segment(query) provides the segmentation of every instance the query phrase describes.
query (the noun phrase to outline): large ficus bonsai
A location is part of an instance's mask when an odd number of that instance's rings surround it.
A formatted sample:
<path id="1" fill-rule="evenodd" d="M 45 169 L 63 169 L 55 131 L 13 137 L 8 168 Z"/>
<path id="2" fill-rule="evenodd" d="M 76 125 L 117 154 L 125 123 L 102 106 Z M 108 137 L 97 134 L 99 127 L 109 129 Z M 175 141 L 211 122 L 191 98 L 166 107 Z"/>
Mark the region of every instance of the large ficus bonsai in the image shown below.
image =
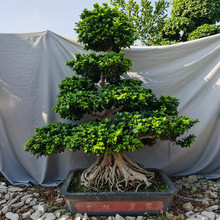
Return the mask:
<path id="1" fill-rule="evenodd" d="M 77 54 L 74 60 L 67 62 L 67 65 L 75 71 L 75 76 L 65 78 L 60 85 L 60 91 L 57 102 L 53 109 L 61 118 L 72 120 L 74 123 L 61 123 L 55 122 L 36 129 L 36 134 L 29 139 L 25 145 L 25 151 L 29 151 L 33 154 L 38 156 L 49 155 L 62 152 L 67 148 L 72 152 L 82 149 L 87 154 L 93 154 L 97 156 L 97 160 L 87 169 L 83 173 L 81 177 L 81 183 L 90 190 L 100 191 L 107 186 L 110 191 L 125 191 L 132 188 L 136 189 L 143 184 L 147 186 L 151 186 L 151 181 L 154 177 L 154 173 L 147 171 L 129 159 L 124 153 L 128 151 L 133 151 L 141 149 L 144 145 L 148 145 L 152 146 L 157 140 L 168 141 L 172 142 L 183 147 L 189 147 L 195 138 L 195 134 L 182 138 L 179 137 L 189 130 L 198 120 L 191 120 L 186 116 L 177 116 L 178 99 L 168 96 L 169 97 L 162 96 L 158 98 L 153 94 L 151 90 L 141 87 L 142 82 L 137 80 L 129 79 L 123 79 L 122 75 L 131 69 L 132 63 L 130 59 L 124 57 L 124 53 L 119 50 L 133 44 L 135 38 L 133 25 L 122 11 L 119 11 L 117 7 L 111 9 L 105 2 L 102 7 L 95 3 L 93 11 L 85 9 L 81 15 L 81 21 L 77 23 L 78 40 L 85 45 L 84 49 L 103 53 Z M 86 115 L 91 117 L 91 121 L 78 125 L 74 122 L 81 119 Z"/>

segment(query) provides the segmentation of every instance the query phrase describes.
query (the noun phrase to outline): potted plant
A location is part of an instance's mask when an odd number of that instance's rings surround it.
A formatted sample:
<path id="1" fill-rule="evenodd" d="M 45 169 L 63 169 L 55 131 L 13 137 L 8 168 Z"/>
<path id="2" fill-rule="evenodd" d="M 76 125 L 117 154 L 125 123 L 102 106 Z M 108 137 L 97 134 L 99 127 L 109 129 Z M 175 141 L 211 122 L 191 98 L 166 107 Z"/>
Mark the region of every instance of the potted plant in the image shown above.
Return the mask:
<path id="1" fill-rule="evenodd" d="M 169 96 L 157 98 L 150 89 L 142 88 L 141 81 L 130 79 L 123 79 L 122 75 L 131 69 L 132 64 L 131 60 L 125 57 L 121 49 L 132 45 L 135 39 L 135 28 L 123 11 L 119 11 L 117 7 L 110 8 L 105 2 L 102 6 L 95 4 L 93 10 L 84 10 L 81 15 L 81 20 L 77 24 L 78 41 L 84 43 L 84 49 L 96 51 L 89 54 L 77 54 L 75 59 L 66 63 L 76 73 L 71 77 L 66 77 L 59 86 L 60 90 L 57 103 L 52 109 L 62 118 L 72 120 L 74 123 L 65 123 L 55 122 L 36 129 L 36 134 L 25 143 L 25 150 L 37 156 L 48 155 L 62 152 L 67 148 L 72 152 L 82 149 L 87 154 L 93 154 L 97 156 L 97 160 L 87 169 L 81 173 L 80 184 L 88 191 L 92 193 L 71 193 L 67 191 L 72 178 L 76 171 L 71 172 L 63 186 L 61 191 L 64 195 L 68 208 L 73 212 L 86 212 L 90 214 L 142 214 L 147 211 L 153 213 L 170 208 L 175 189 L 164 172 L 156 170 L 147 170 L 130 160 L 124 153 L 141 149 L 145 145 L 153 146 L 158 139 L 162 141 L 170 141 L 182 147 L 189 147 L 195 139 L 195 135 L 191 134 L 187 137 L 181 138 L 198 120 L 190 120 L 188 116 L 178 116 L 177 108 L 179 103 L 178 99 Z M 142 187 L 147 188 L 154 184 L 154 174 L 160 173 L 168 188 L 168 192 L 135 192 Z M 78 125 L 76 121 L 82 119 L 86 115 L 94 119 Z"/>

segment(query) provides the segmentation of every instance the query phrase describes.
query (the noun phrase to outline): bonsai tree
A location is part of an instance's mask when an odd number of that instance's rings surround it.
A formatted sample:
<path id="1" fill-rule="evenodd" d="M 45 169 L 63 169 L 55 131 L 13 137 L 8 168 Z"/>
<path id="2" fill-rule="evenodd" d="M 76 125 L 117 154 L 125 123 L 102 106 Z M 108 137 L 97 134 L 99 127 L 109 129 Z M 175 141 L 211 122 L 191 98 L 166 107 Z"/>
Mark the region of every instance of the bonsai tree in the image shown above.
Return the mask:
<path id="1" fill-rule="evenodd" d="M 84 43 L 84 49 L 96 51 L 89 54 L 76 54 L 74 60 L 67 62 L 67 65 L 76 73 L 71 77 L 66 77 L 59 86 L 60 90 L 57 102 L 53 109 L 61 118 L 72 120 L 73 123 L 67 123 L 55 122 L 36 129 L 36 134 L 29 139 L 25 144 L 25 151 L 29 151 L 33 154 L 38 156 L 47 155 L 63 152 L 66 148 L 74 152 L 81 149 L 87 154 L 93 154 L 97 156 L 97 160 L 87 169 L 82 174 L 80 183 L 90 190 L 100 191 L 107 187 L 111 191 L 126 191 L 132 188 L 137 190 L 140 185 L 150 186 L 154 177 L 154 173 L 146 170 L 128 158 L 124 152 L 139 150 L 145 145 L 153 146 L 157 140 L 172 142 L 183 147 L 189 147 L 195 139 L 195 135 L 191 134 L 184 137 L 180 137 L 191 128 L 199 120 L 190 120 L 188 116 L 178 116 L 177 108 L 179 103 L 178 99 L 169 96 L 157 98 L 150 89 L 142 88 L 141 81 L 130 79 L 123 79 L 122 75 L 131 69 L 132 63 L 130 59 L 124 57 L 124 53 L 120 51 L 122 48 L 129 47 L 134 41 L 136 37 L 134 34 L 135 30 L 133 25 L 125 14 L 116 7 L 111 8 L 105 3 L 101 6 L 94 4 L 94 10 L 84 10 L 81 15 L 81 20 L 77 24 L 76 32 L 78 33 L 78 41 Z M 75 123 L 85 116 L 92 117 L 90 121 L 80 124 Z"/>

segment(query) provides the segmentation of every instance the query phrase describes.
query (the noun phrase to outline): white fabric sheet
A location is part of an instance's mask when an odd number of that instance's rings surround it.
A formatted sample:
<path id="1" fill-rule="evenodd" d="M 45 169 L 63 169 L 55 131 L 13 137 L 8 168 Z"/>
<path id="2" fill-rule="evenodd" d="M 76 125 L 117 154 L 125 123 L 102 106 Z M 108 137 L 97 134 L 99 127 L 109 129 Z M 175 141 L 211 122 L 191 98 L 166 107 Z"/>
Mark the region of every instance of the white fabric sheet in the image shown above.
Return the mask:
<path id="1" fill-rule="evenodd" d="M 34 128 L 55 121 L 63 121 L 50 109 L 56 104 L 56 97 L 59 92 L 58 85 L 66 76 L 70 76 L 74 73 L 65 65 L 66 61 L 73 59 L 75 53 L 86 53 L 83 48 L 74 38 L 54 33 L 49 31 L 34 33 L 12 34 L 0 34 L 0 170 L 12 184 L 26 184 L 30 183 L 50 186 L 54 186 L 62 182 L 71 168 L 88 167 L 94 160 L 94 156 L 87 156 L 82 152 L 72 153 L 67 150 L 63 153 L 49 157 L 36 158 L 29 153 L 23 151 L 23 146 L 27 139 L 34 134 Z M 169 46 L 149 47 L 133 47 L 124 50 L 127 57 L 131 58 L 133 62 L 132 70 L 128 75 L 132 78 L 139 79 L 144 82 L 143 86 L 152 89 L 157 96 L 164 95 L 169 95 L 180 98 L 179 115 L 188 115 L 193 119 L 197 118 L 201 121 L 189 132 L 197 134 L 197 140 L 191 148 L 183 149 L 177 146 L 168 147 L 168 143 L 159 143 L 153 147 L 145 147 L 141 150 L 133 153 L 128 153 L 129 157 L 135 161 L 141 163 L 146 167 L 154 167 L 163 169 L 170 175 L 180 176 L 196 173 L 208 178 L 216 178 L 220 176 L 220 48 L 220 34 L 189 42 Z"/>

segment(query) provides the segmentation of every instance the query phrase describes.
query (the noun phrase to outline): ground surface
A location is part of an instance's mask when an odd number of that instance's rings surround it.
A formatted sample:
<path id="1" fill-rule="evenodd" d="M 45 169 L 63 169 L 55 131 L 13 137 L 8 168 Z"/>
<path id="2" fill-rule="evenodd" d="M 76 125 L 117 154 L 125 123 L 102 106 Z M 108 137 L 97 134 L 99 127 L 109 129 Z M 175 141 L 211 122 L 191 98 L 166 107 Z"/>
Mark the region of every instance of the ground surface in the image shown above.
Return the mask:
<path id="1" fill-rule="evenodd" d="M 196 213 L 200 213 L 205 210 L 212 212 L 216 215 L 215 219 L 220 219 L 220 179 L 215 180 L 211 180 L 199 179 L 196 175 L 188 177 L 176 177 L 171 179 L 175 184 L 179 190 L 178 194 L 174 199 L 170 218 L 157 218 L 160 219 L 176 219 L 176 215 L 179 216 L 177 219 L 189 219 L 185 214 L 191 212 Z M 53 213 L 57 210 L 62 210 L 63 208 L 63 213 L 69 213 L 65 209 L 65 205 L 64 200 L 60 197 L 59 192 L 61 186 L 51 188 L 34 185 L 35 186 L 24 187 L 20 187 L 23 189 L 22 193 L 30 194 L 34 192 L 37 197 L 37 202 L 40 204 L 46 204 L 46 211 Z M 31 207 L 27 207 L 22 210 L 20 207 L 20 213 L 17 212 L 21 217 L 21 214 L 29 211 Z M 7 186 L 10 185 L 4 177 L 0 175 L 0 182 L 5 182 Z M 3 213 L 1 213 L 0 218 L 2 220 L 7 219 Z M 191 203 L 191 207 L 183 208 L 184 204 L 188 204 Z M 14 214 L 17 211 L 12 208 L 10 211 Z M 74 219 L 74 215 L 70 215 L 68 219 Z M 2 193 L 2 198 L 0 198 L 0 202 L 4 199 Z M 98 216 L 97 219 L 101 219 Z M 0 208 L 4 205 L 3 203 Z M 211 209 L 210 207 L 215 207 Z"/>

